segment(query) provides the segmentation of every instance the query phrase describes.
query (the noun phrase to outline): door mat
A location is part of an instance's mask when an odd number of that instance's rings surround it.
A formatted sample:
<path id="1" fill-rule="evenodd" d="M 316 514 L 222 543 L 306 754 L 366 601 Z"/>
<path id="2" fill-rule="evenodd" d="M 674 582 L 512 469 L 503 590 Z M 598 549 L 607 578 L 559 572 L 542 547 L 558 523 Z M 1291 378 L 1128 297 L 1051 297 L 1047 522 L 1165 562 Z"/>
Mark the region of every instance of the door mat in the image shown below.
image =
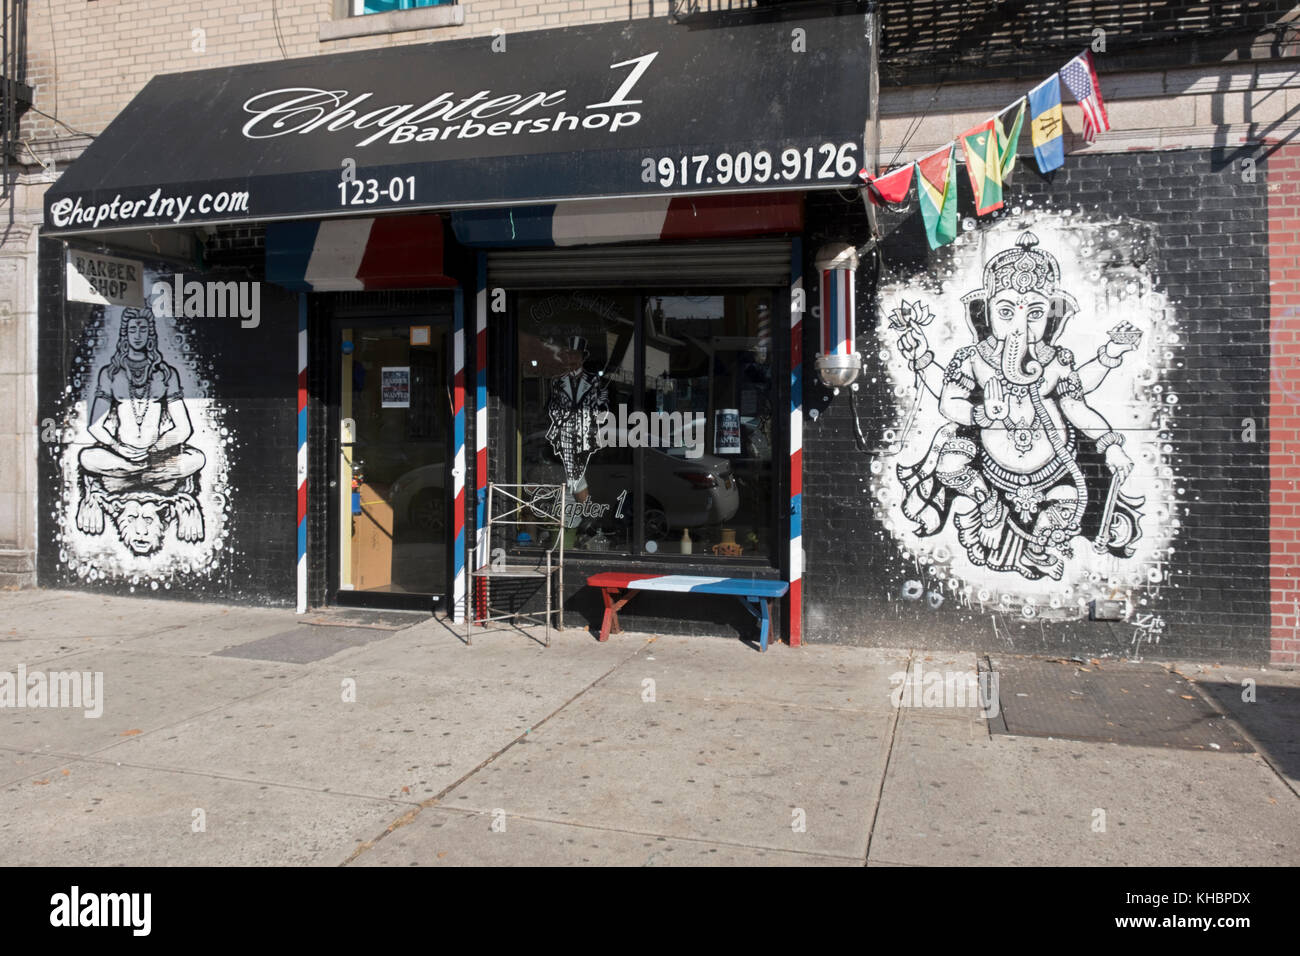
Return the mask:
<path id="1" fill-rule="evenodd" d="M 322 626 L 326 627 L 367 628 L 396 631 L 430 619 L 429 612 L 351 608 L 331 608 L 312 611 L 301 619 L 302 624 Z"/>
<path id="2" fill-rule="evenodd" d="M 319 627 L 301 625 L 292 629 L 219 651 L 214 656 L 303 664 L 322 660 L 349 648 L 361 646 L 390 636 L 391 631 L 371 628 Z"/>
<path id="3" fill-rule="evenodd" d="M 1202 697 L 1195 687 L 1177 674 L 1157 665 L 1003 657 L 982 663 L 998 675 L 999 718 L 990 722 L 990 733 L 1234 753 L 1253 753 L 1253 749 L 1228 719 Z"/>

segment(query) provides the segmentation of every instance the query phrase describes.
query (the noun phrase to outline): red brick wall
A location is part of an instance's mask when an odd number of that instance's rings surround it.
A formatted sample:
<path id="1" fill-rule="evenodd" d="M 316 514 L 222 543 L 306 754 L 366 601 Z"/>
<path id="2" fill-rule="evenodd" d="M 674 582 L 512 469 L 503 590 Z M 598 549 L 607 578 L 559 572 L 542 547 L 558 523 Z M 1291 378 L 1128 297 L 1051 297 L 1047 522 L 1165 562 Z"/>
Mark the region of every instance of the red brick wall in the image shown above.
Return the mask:
<path id="1" fill-rule="evenodd" d="M 1279 147 L 1266 161 L 1269 214 L 1271 364 L 1269 424 L 1271 585 L 1272 597 L 1271 661 L 1280 664 L 1300 664 L 1300 143 Z"/>

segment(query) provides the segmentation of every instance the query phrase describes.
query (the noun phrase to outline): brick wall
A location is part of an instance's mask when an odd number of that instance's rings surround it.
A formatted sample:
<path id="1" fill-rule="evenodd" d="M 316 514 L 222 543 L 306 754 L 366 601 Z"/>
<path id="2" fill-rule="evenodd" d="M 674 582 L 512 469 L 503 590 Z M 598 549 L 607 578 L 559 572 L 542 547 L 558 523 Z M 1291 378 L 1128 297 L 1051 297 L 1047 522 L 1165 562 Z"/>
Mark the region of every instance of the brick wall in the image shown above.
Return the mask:
<path id="1" fill-rule="evenodd" d="M 1267 161 L 1272 371 L 1269 386 L 1269 421 L 1271 582 L 1272 594 L 1271 658 L 1274 663 L 1300 664 L 1300 456 L 1296 455 L 1300 445 L 1300 144 L 1278 146 Z"/>
<path id="2" fill-rule="evenodd" d="M 1112 394 L 1097 406 L 1127 436 L 1127 448 L 1136 460 L 1156 443 L 1167 449 L 1179 527 L 1155 593 L 1121 579 L 1113 594 L 1133 601 L 1125 621 L 1051 620 L 1048 611 L 1028 621 L 1012 608 L 961 601 L 918 555 L 904 553 L 872 503 L 873 468 L 895 467 L 884 431 L 894 425 L 898 401 L 881 356 L 896 343 L 877 340 L 872 257 L 862 264 L 857 317 L 859 342 L 868 359 L 858 398 L 868 450 L 858 450 L 847 393 L 833 396 L 819 388 L 811 357 L 816 350 L 816 322 L 809 322 L 805 376 L 808 411 L 804 430 L 805 640 L 1130 656 L 1267 661 L 1270 656 L 1269 599 L 1266 569 L 1269 559 L 1269 281 L 1272 268 L 1274 317 L 1287 304 L 1279 301 L 1282 280 L 1295 270 L 1295 186 L 1271 192 L 1276 176 L 1300 177 L 1295 168 L 1260 162 L 1254 183 L 1241 176 L 1240 158 L 1262 156 L 1259 146 L 1236 151 L 1217 149 L 1071 156 L 1049 181 L 1023 162 L 1007 192 L 1008 207 L 1070 209 L 1081 219 L 1116 216 L 1150 235 L 1149 266 L 1177 319 L 1182 338 L 1168 347 L 1160 394 L 1177 397 L 1168 430 L 1131 423 L 1132 398 Z M 917 273 L 942 282 L 950 265 L 944 251 L 929 252 L 915 201 L 902 214 L 885 214 L 884 283 Z M 809 258 L 823 241 L 867 236 L 861 205 L 823 196 L 810 207 Z M 1291 204 L 1289 259 L 1269 246 L 1270 199 L 1286 194 Z M 1294 641 L 1295 611 L 1288 606 L 1283 619 L 1274 597 L 1273 654 L 1296 648 L 1277 644 L 1283 623 Z M 960 217 L 974 217 L 964 167 L 959 170 Z M 958 344 L 931 338 L 931 348 L 944 365 Z M 1275 524 L 1273 549 L 1296 560 L 1300 544 L 1279 541 Z M 1089 442 L 1080 440 L 1080 463 L 1100 472 Z M 1283 493 L 1274 480 L 1274 508 Z M 1148 502 L 1147 531 L 1155 502 Z M 1011 586 L 1023 583 L 1008 570 Z M 1130 573 L 1121 560 L 1117 576 Z"/>

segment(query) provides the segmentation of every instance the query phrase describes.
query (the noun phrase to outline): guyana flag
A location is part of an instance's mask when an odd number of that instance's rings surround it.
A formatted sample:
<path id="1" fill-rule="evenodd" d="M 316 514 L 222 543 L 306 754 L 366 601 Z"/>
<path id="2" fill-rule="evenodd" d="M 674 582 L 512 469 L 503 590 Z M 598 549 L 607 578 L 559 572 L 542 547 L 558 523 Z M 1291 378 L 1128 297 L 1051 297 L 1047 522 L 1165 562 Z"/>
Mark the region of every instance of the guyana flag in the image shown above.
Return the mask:
<path id="1" fill-rule="evenodd" d="M 977 214 L 982 215 L 1002 207 L 1001 159 L 998 142 L 998 125 L 995 118 L 991 118 L 982 124 L 962 134 L 959 138 L 965 154 L 968 172 L 974 194 Z"/>
<path id="2" fill-rule="evenodd" d="M 920 204 L 930 247 L 934 249 L 953 241 L 957 232 L 956 208 L 957 204 L 957 193 L 955 173 L 954 147 L 952 143 L 940 150 L 917 161 L 917 179 Z"/>
<path id="3" fill-rule="evenodd" d="M 1000 122 L 998 132 L 998 141 L 1000 172 L 1001 181 L 1005 184 L 1015 166 L 1017 149 L 1025 113 L 1026 100 L 1021 99 L 1017 113 L 1009 132 L 1005 132 Z"/>

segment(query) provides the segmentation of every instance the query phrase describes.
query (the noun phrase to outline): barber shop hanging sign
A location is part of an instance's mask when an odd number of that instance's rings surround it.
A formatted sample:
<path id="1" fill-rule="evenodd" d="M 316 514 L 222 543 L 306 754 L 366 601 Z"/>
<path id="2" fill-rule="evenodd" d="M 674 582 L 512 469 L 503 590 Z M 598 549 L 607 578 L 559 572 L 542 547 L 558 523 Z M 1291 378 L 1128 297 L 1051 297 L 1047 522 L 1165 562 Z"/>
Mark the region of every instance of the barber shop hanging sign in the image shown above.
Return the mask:
<path id="1" fill-rule="evenodd" d="M 210 360 L 195 350 L 186 319 L 159 315 L 147 307 L 110 304 L 92 313 L 72 362 L 54 434 L 63 440 L 54 447 L 60 463 L 61 491 L 54 508 L 60 564 L 83 581 L 107 580 L 156 591 L 212 575 L 220 567 L 227 540 L 229 451 L 234 447 L 223 406 L 212 400 L 213 378 Z M 163 276 L 136 267 L 134 276 L 119 265 L 116 274 L 137 289 L 151 288 Z"/>
<path id="2" fill-rule="evenodd" d="M 143 266 L 140 262 L 68 248 L 66 259 L 66 297 L 68 301 L 137 308 L 144 306 Z"/>

